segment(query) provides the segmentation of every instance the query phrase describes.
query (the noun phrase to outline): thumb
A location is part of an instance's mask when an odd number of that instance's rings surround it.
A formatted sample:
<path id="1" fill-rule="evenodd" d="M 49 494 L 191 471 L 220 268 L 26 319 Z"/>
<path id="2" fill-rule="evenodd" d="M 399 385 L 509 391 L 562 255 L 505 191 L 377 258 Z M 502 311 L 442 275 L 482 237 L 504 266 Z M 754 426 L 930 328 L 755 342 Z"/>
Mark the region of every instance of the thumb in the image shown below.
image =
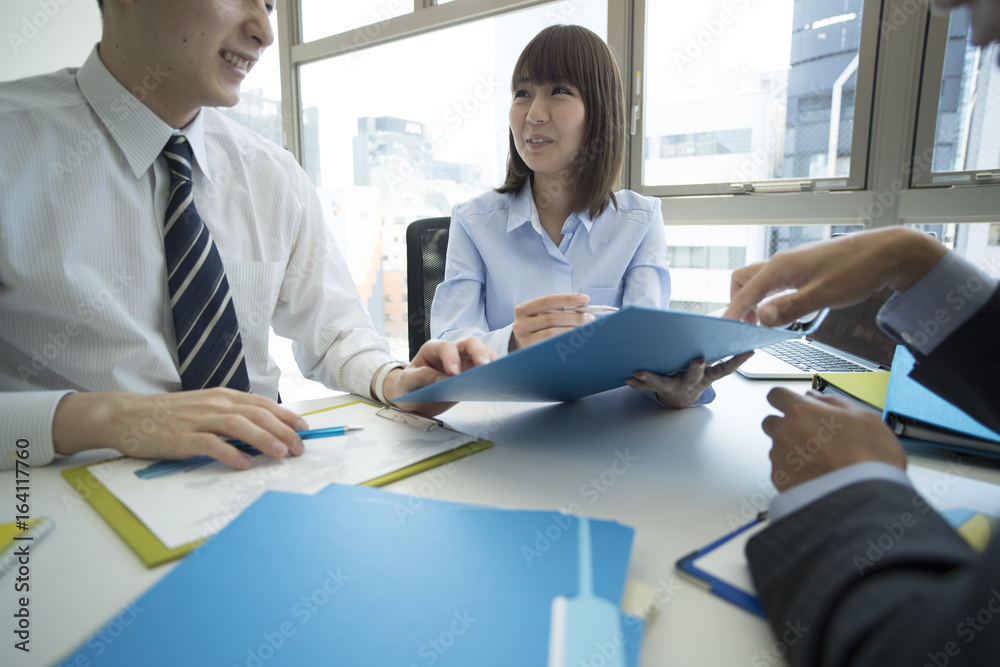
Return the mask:
<path id="1" fill-rule="evenodd" d="M 837 305 L 831 294 L 820 285 L 811 285 L 796 291 L 777 297 L 758 307 L 758 316 L 762 325 L 774 327 L 786 325 L 806 315 L 825 307 Z"/>
<path id="2" fill-rule="evenodd" d="M 803 299 L 800 292 L 796 292 L 775 298 L 758 307 L 758 317 L 761 324 L 772 327 L 787 325 L 802 315 L 812 311 L 802 309 Z"/>

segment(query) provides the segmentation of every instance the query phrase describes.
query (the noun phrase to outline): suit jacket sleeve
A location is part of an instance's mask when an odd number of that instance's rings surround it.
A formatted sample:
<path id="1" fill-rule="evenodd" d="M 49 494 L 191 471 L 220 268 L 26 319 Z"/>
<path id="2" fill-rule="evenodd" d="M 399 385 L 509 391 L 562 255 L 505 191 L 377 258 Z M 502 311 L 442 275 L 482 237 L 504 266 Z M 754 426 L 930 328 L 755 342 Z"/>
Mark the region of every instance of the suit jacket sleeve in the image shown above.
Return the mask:
<path id="1" fill-rule="evenodd" d="M 874 481 L 851 485 L 775 523 L 748 543 L 747 556 L 761 601 L 778 639 L 786 645 L 788 661 L 794 665 L 947 665 L 951 667 L 994 664 L 1000 652 L 1000 541 L 994 539 L 983 556 L 976 555 L 959 535 L 913 489 L 892 482 Z"/>
<path id="2" fill-rule="evenodd" d="M 1000 288 L 994 292 L 989 301 L 959 329 L 938 345 L 930 355 L 924 356 L 916 353 L 917 362 L 910 376 L 915 380 L 962 409 L 983 424 L 995 431 L 1000 432 L 1000 401 L 996 387 L 1000 377 L 1000 356 L 997 352 L 997 337 L 1000 332 Z"/>

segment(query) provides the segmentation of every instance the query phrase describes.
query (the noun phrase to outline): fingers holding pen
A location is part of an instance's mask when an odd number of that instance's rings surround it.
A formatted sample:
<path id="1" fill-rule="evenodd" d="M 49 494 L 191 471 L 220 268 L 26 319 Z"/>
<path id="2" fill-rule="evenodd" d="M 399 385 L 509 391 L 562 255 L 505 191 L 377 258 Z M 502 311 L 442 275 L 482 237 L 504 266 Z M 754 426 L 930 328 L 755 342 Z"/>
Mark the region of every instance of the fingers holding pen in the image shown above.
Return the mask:
<path id="1" fill-rule="evenodd" d="M 274 458 L 302 454 L 304 446 L 296 431 L 309 427 L 302 418 L 268 398 L 225 388 L 211 389 L 152 395 L 121 392 L 82 392 L 68 395 L 58 404 L 53 423 L 53 439 L 56 451 L 65 454 L 112 445 L 124 454 L 140 458 L 182 459 L 197 456 L 210 456 L 240 470 L 250 467 L 250 458 L 222 438 L 238 439 Z"/>
<path id="2" fill-rule="evenodd" d="M 590 299 L 586 294 L 570 294 L 547 295 L 521 303 L 515 309 L 515 320 L 512 327 L 509 352 L 541 341 L 581 325 L 592 322 L 596 319 L 592 313 L 578 312 L 572 309 L 585 307 Z"/>

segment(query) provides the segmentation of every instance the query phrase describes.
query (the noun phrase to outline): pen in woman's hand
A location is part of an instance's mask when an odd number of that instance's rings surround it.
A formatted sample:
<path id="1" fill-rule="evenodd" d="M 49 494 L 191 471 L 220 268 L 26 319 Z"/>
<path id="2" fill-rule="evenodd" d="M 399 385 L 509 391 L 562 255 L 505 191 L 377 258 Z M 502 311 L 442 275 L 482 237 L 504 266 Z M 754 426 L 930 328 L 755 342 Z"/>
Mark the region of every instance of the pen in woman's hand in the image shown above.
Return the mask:
<path id="1" fill-rule="evenodd" d="M 565 307 L 557 309 L 551 312 L 581 313 L 600 314 L 608 314 L 619 311 L 617 307 L 602 305 L 583 305 L 585 306 L 569 307 Z"/>

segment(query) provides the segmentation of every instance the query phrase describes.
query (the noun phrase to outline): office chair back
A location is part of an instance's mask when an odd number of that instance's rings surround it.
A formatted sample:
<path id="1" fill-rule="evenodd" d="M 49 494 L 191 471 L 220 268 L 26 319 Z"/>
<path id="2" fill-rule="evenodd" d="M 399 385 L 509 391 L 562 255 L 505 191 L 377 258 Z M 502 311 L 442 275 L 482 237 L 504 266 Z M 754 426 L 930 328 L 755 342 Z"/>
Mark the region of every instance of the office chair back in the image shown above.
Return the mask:
<path id="1" fill-rule="evenodd" d="M 410 359 L 414 357 L 423 343 L 430 339 L 430 317 L 431 307 L 437 286 L 443 281 L 444 276 L 450 217 L 438 217 L 414 221 L 408 225 L 406 232 L 407 260 L 408 324 L 409 351 Z"/>

